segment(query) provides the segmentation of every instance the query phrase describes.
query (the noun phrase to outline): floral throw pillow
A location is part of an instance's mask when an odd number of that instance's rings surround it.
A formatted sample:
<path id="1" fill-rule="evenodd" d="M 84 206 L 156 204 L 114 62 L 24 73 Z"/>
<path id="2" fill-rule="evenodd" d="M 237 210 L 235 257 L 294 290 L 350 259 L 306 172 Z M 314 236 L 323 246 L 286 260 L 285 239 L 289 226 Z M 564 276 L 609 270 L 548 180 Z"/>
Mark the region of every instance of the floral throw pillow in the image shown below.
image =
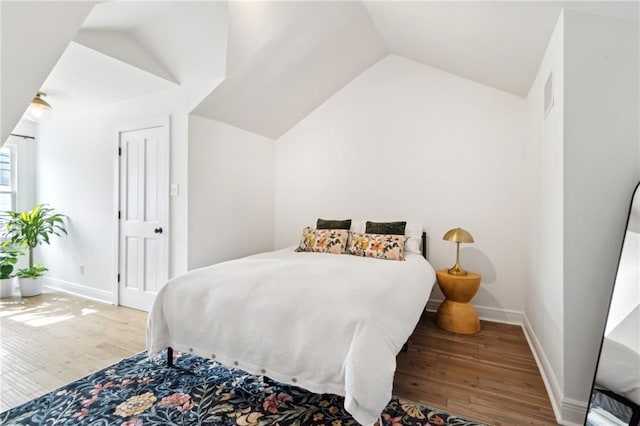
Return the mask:
<path id="1" fill-rule="evenodd" d="M 347 253 L 358 256 L 369 257 L 391 260 L 404 260 L 404 247 L 408 237 L 403 235 L 365 234 L 352 232 L 347 247 Z"/>
<path id="2" fill-rule="evenodd" d="M 302 237 L 299 246 L 295 251 L 298 252 L 313 252 L 326 253 L 341 254 L 345 253 L 349 232 L 348 230 L 332 229 L 313 229 L 307 226 L 303 231 Z"/>

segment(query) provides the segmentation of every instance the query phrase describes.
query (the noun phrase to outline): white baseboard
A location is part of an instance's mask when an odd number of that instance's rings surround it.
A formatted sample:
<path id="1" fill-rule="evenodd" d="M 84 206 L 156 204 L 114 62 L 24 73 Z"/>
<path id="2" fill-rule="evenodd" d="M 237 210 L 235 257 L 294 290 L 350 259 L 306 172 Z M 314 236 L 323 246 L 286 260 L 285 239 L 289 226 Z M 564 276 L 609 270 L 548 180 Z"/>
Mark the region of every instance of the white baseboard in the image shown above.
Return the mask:
<path id="1" fill-rule="evenodd" d="M 570 426 L 579 426 L 583 424 L 588 402 L 580 401 L 564 397 L 563 391 L 547 357 L 526 315 L 524 315 L 523 331 L 528 342 L 535 360 L 537 364 L 551 402 L 557 422 L 561 425 Z"/>
<path id="2" fill-rule="evenodd" d="M 113 304 L 113 292 L 97 289 L 87 286 L 71 282 L 48 277 L 44 277 L 44 286 L 53 289 L 69 293 L 86 298 L 109 304 Z"/>
<path id="3" fill-rule="evenodd" d="M 559 423 L 563 425 L 570 426 L 580 426 L 584 425 L 584 421 L 586 412 L 588 407 L 588 402 L 576 400 L 564 397 L 562 401 L 561 416 Z"/>
<path id="4" fill-rule="evenodd" d="M 480 319 L 486 321 L 495 322 L 518 325 L 523 325 L 524 313 L 518 311 L 508 310 L 476 305 L 474 305 Z M 429 300 L 427 304 L 426 310 L 432 312 L 436 312 L 443 300 Z"/>
<path id="5" fill-rule="evenodd" d="M 540 372 L 546 389 L 555 415 L 558 422 L 561 418 L 562 390 L 549 361 L 526 315 L 524 319 L 523 330 L 526 338 Z"/>

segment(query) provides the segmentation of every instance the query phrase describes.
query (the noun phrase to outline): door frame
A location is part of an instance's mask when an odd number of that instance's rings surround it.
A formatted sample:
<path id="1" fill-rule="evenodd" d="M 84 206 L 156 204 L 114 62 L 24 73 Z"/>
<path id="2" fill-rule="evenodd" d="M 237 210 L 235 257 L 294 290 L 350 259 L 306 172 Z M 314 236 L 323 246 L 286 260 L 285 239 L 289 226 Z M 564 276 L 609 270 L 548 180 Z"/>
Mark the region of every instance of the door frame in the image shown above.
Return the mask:
<path id="1" fill-rule="evenodd" d="M 115 224 L 115 235 L 113 247 L 113 252 L 115 255 L 113 281 L 115 283 L 113 289 L 113 305 L 120 306 L 119 288 L 120 282 L 118 278 L 120 266 L 120 225 L 121 221 L 119 217 L 120 205 L 120 174 L 121 170 L 120 165 L 120 142 L 121 134 L 132 131 L 141 130 L 158 127 L 162 127 L 167 146 L 167 153 L 164 162 L 161 166 L 166 168 L 168 180 L 165 190 L 169 192 L 169 187 L 171 179 L 170 156 L 171 147 L 170 128 L 170 120 L 171 116 L 169 115 L 116 124 L 115 128 L 114 145 L 114 207 L 113 216 Z M 164 261 L 169 265 L 171 240 L 171 230 L 170 221 L 171 217 L 170 200 L 171 197 L 167 197 L 167 224 L 163 228 L 163 232 L 166 236 L 167 240 L 166 252 Z"/>

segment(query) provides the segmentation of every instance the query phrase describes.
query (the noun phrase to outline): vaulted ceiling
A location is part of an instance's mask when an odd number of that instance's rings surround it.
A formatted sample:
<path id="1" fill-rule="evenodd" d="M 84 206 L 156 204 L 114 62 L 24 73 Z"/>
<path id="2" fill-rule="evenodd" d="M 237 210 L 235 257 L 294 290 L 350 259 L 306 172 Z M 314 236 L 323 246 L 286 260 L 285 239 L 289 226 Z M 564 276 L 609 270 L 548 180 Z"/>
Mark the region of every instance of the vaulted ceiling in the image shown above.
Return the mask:
<path id="1" fill-rule="evenodd" d="M 97 5 L 85 21 L 74 40 L 135 66 L 185 86 L 198 82 L 223 77 L 225 73 L 227 44 L 227 3 L 218 1 L 113 1 Z"/>
<path id="2" fill-rule="evenodd" d="M 209 81 L 219 82 L 225 77 L 227 34 L 227 4 L 223 2 L 127 2 L 120 1 L 102 3 L 95 6 L 75 36 L 58 63 L 44 83 L 43 88 L 58 110 L 83 108 L 120 101 L 179 86 L 187 87 Z"/>
<path id="3" fill-rule="evenodd" d="M 387 54 L 383 41 L 373 27 L 365 6 L 358 2 L 238 2 L 229 4 L 229 37 L 227 78 L 194 110 L 195 114 L 225 122 L 252 132 L 275 139 L 362 72 Z"/>
<path id="4" fill-rule="evenodd" d="M 93 7 L 95 2 L 77 2 L 71 3 L 49 2 L 16 2 L 0 1 L 0 145 L 4 144 L 11 132 L 18 123 L 30 102 L 64 51 L 68 43 Z"/>
<path id="5" fill-rule="evenodd" d="M 221 121 L 270 138 L 277 138 L 370 66 L 389 54 L 399 55 L 521 97 L 527 95 L 561 8 L 570 7 L 638 22 L 639 7 L 637 2 L 561 2 L 353 1 L 336 2 L 280 1 L 109 1 L 95 5 L 78 30 L 69 23 L 67 39 L 74 38 L 64 53 L 53 51 L 60 59 L 42 86 L 57 109 L 83 108 L 97 104 L 114 102 L 169 88 L 210 85 L 210 94 L 193 110 L 194 114 Z M 25 16 L 24 21 L 8 19 L 3 13 L 2 45 L 19 42 L 19 25 L 23 26 L 23 32 L 32 31 Z M 41 19 L 46 21 L 46 5 L 60 2 L 34 2 L 31 8 L 43 7 Z M 11 22 L 13 39 L 7 41 L 6 21 Z M 3 89 L 12 84 L 5 78 L 7 66 L 3 62 Z M 10 79 L 20 79 L 20 72 L 9 72 Z M 2 92 L 2 108 L 8 102 Z"/>

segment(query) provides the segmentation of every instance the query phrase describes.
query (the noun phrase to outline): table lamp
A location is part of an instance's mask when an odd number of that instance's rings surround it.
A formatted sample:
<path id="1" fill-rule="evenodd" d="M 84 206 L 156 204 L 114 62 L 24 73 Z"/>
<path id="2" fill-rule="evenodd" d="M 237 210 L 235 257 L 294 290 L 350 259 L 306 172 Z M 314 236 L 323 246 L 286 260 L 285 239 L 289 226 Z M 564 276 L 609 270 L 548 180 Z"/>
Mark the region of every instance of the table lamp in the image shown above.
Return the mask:
<path id="1" fill-rule="evenodd" d="M 459 248 L 461 243 L 472 243 L 474 242 L 473 238 L 469 232 L 463 229 L 458 227 L 450 230 L 443 236 L 443 240 L 454 242 L 457 244 L 456 264 L 452 268 L 448 269 L 448 273 L 452 275 L 465 275 L 468 273 L 460 266 L 459 259 L 460 252 Z"/>

